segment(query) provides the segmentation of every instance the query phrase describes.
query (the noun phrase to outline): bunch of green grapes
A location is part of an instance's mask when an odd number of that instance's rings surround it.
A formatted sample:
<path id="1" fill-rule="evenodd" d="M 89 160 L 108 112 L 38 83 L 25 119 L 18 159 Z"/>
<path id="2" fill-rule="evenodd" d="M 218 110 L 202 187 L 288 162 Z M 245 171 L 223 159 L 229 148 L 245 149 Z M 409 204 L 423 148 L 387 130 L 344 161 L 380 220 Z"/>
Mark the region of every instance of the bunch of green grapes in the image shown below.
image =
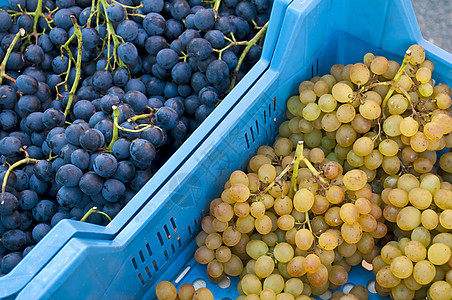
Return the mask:
<path id="1" fill-rule="evenodd" d="M 337 64 L 332 67 L 329 74 L 302 82 L 299 87 L 299 95 L 291 97 L 287 103 L 287 115 L 289 120 L 280 125 L 279 134 L 292 140 L 303 139 L 308 147 L 320 147 L 325 153 L 327 158 L 340 162 L 346 170 L 359 168 L 367 173 L 370 182 L 375 178 L 379 170 L 390 176 L 403 172 L 408 172 L 417 175 L 423 174 L 431 171 L 436 160 L 436 151 L 452 146 L 452 118 L 448 110 L 451 104 L 451 88 L 444 84 L 434 85 L 431 76 L 434 67 L 432 62 L 425 59 L 425 53 L 420 45 L 412 45 L 401 67 L 397 62 L 369 53 L 364 56 L 364 63 L 344 65 Z M 447 170 L 452 170 L 452 166 L 449 162 Z"/>
<path id="2" fill-rule="evenodd" d="M 382 215 L 379 195 L 372 193 L 367 176 L 362 170 L 352 170 L 343 174 L 343 168 L 339 163 L 325 158 L 325 153 L 319 148 L 298 150 L 294 152 L 294 143 L 288 138 L 279 137 L 272 147 L 262 145 L 249 161 L 247 173 L 240 171 L 233 172 L 224 187 L 221 197 L 213 200 L 210 205 L 210 214 L 201 221 L 203 231 L 199 233 L 196 240 L 199 247 L 195 254 L 196 261 L 206 265 L 209 278 L 214 281 L 221 280 L 225 275 L 242 277 L 237 289 L 242 296 L 237 299 L 252 299 L 256 297 L 263 299 L 308 299 L 312 295 L 322 295 L 328 290 L 334 290 L 347 282 L 350 269 L 366 260 L 369 264 L 380 252 L 375 242 L 386 235 L 387 229 L 384 223 L 378 221 Z"/>
<path id="3" fill-rule="evenodd" d="M 410 236 L 400 238 L 399 241 L 392 241 L 385 245 L 381 250 L 381 255 L 377 256 L 372 263 L 374 273 L 376 276 L 376 289 L 379 294 L 384 296 L 391 295 L 393 299 L 424 299 L 441 300 L 452 299 L 452 259 L 451 255 L 452 239 L 452 234 L 447 232 L 440 233 L 432 237 L 429 231 L 422 227 L 418 227 L 412 231 Z"/>
<path id="4" fill-rule="evenodd" d="M 162 300 L 214 300 L 214 297 L 212 293 L 209 289 L 203 287 L 195 290 L 194 286 L 190 283 L 186 283 L 181 286 L 180 287 L 178 292 L 176 288 L 171 282 L 167 281 L 162 281 L 157 284 L 155 292 L 156 292 L 157 299 Z"/>

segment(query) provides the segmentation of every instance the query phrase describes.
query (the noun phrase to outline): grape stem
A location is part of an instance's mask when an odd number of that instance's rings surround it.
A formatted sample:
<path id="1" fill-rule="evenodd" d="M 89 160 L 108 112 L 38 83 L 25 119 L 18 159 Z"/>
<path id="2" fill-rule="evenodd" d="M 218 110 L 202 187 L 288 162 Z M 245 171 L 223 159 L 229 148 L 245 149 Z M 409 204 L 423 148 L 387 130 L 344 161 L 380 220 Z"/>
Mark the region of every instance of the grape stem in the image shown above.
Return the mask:
<path id="1" fill-rule="evenodd" d="M 269 191 L 275 184 L 280 183 L 283 177 L 286 173 L 290 171 L 295 164 L 297 157 L 298 156 L 294 157 L 291 163 L 287 165 L 285 169 L 259 194 L 263 194 Z M 299 153 L 299 150 L 300 144 L 297 144 L 296 153 Z M 301 146 L 301 152 L 302 154 L 302 144 Z M 300 158 L 303 156 L 301 154 Z"/>
<path id="2" fill-rule="evenodd" d="M 320 180 L 323 185 L 328 186 L 328 183 L 320 174 L 315 168 L 309 160 L 305 157 L 304 156 L 302 151 L 300 155 L 301 161 L 303 161 L 314 176 Z M 297 143 L 303 145 L 303 141 L 300 141 Z"/>
<path id="3" fill-rule="evenodd" d="M 215 19 L 217 19 L 219 17 L 218 10 L 219 12 L 219 8 L 221 4 L 221 0 L 214 0 L 213 2 L 214 6 L 213 4 L 213 10 L 215 14 Z"/>
<path id="4" fill-rule="evenodd" d="M 399 79 L 404 72 L 406 66 L 410 63 L 411 59 L 411 50 L 407 50 L 405 55 L 401 66 L 394 77 L 392 81 L 392 84 L 383 101 L 382 106 L 384 108 L 385 108 L 389 99 L 392 95 L 394 91 Z"/>
<path id="5" fill-rule="evenodd" d="M 23 164 L 26 164 L 31 163 L 36 164 L 39 160 L 31 158 L 29 156 L 24 147 L 19 150 L 24 151 L 26 156 L 25 158 L 20 160 L 9 166 L 9 167 L 4 176 L 2 184 L 2 189 L 1 202 L 0 204 L 4 205 L 4 199 L 6 188 L 7 181 L 10 174 L 13 169 Z"/>
<path id="6" fill-rule="evenodd" d="M 75 92 L 76 92 L 80 77 L 81 77 L 81 73 L 82 51 L 82 34 L 79 25 L 78 25 L 75 17 L 71 15 L 71 18 L 73 22 L 74 26 L 74 34 L 76 35 L 78 44 L 77 55 L 76 68 L 76 72 L 75 79 L 72 85 L 69 95 L 68 103 L 67 104 L 64 113 L 65 117 L 68 115 L 72 104 Z M 69 77 L 69 72 L 67 76 Z"/>
<path id="7" fill-rule="evenodd" d="M 412 111 L 411 117 L 413 117 L 415 114 L 418 117 L 422 124 L 423 122 L 424 124 L 424 119 L 416 110 L 412 101 L 411 97 L 407 91 L 400 87 L 399 88 L 400 90 L 404 95 L 407 99 L 410 104 Z"/>
<path id="8" fill-rule="evenodd" d="M 296 150 L 294 161 L 293 170 L 291 180 L 291 186 L 288 195 L 288 197 L 292 199 L 295 192 L 297 188 L 297 183 L 299 166 L 301 159 L 303 156 L 303 142 L 299 141 L 297 145 Z"/>
<path id="9" fill-rule="evenodd" d="M 98 213 L 105 216 L 109 221 L 110 223 L 112 219 L 106 213 L 101 211 L 96 208 L 98 207 L 92 207 L 81 219 L 80 221 L 83 222 L 85 222 L 88 217 L 93 213 Z"/>
<path id="10" fill-rule="evenodd" d="M 118 106 L 112 106 L 113 112 L 112 116 L 114 125 L 113 126 L 113 134 L 112 139 L 109 145 L 106 150 L 107 152 L 111 153 L 112 151 L 113 144 L 117 141 L 119 137 L 118 134 L 118 129 L 119 125 L 117 125 L 118 123 L 119 115 L 120 113 L 118 108 L 116 107 Z"/>
<path id="11" fill-rule="evenodd" d="M 237 76 L 237 75 L 244 60 L 251 47 L 257 44 L 258 41 L 264 36 L 266 31 L 268 27 L 268 21 L 256 34 L 249 42 L 247 42 L 246 46 L 241 55 L 239 59 L 236 67 L 234 70 L 231 80 L 231 84 L 229 88 L 226 93 L 229 93 L 234 87 L 236 82 Z"/>
<path id="12" fill-rule="evenodd" d="M 0 66 L 0 85 L 1 85 L 4 78 L 8 79 L 14 82 L 16 81 L 13 78 L 7 74 L 6 73 L 6 65 L 10 55 L 13 49 L 19 38 L 25 34 L 25 29 L 21 28 L 20 27 L 19 32 L 17 32 L 12 42 L 9 46 L 6 53 L 4 58 Z"/>

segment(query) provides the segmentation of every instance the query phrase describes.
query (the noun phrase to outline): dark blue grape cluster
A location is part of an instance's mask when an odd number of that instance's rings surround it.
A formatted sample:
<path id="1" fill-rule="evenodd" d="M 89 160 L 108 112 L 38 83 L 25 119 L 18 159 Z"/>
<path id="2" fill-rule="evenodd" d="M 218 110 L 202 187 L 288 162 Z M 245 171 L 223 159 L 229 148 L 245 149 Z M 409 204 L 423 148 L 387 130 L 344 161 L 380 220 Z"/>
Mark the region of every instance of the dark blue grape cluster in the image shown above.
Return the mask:
<path id="1" fill-rule="evenodd" d="M 228 0 L 203 1 L 199 0 L 95 0 L 9 0 L 8 5 L 0 8 L 0 71 L 0 183 L 7 176 L 0 206 L 0 276 L 7 273 L 62 219 L 81 220 L 93 206 L 113 219 L 170 156 L 213 110 L 215 106 L 257 61 L 260 57 L 263 33 L 268 23 L 272 0 L 254 0 L 250 1 Z M 108 224 L 108 220 L 103 214 L 90 214 L 86 221 L 102 225 Z"/>

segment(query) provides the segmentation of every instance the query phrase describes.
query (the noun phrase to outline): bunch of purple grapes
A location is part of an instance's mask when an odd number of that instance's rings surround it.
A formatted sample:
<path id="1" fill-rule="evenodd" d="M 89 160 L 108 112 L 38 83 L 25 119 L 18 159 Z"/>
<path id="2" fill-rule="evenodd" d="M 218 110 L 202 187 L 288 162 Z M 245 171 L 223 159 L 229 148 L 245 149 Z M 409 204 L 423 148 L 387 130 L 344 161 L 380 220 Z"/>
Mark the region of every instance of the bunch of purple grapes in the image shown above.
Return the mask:
<path id="1" fill-rule="evenodd" d="M 10 0 L 0 11 L 0 180 L 2 184 L 2 196 L 0 204 L 0 276 L 9 273 L 29 251 L 62 219 L 85 220 L 103 226 L 120 211 L 185 140 L 213 110 L 215 106 L 257 61 L 261 54 L 263 34 L 268 23 L 272 0 L 254 0 L 250 1 L 228 0 L 203 1 L 199 0 L 97 0 Z M 86 214 L 94 207 L 103 214 Z"/>

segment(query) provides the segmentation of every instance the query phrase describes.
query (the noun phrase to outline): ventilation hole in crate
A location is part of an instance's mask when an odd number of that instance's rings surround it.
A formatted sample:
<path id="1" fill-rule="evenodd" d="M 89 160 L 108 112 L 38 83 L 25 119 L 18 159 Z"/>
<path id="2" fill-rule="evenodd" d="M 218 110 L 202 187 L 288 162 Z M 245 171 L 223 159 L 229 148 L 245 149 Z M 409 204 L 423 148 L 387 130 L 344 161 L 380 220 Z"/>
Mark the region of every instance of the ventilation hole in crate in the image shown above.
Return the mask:
<path id="1" fill-rule="evenodd" d="M 140 272 L 138 275 L 138 277 L 142 285 L 145 285 L 145 282 Z"/>
<path id="2" fill-rule="evenodd" d="M 250 130 L 252 141 L 255 142 L 254 132 L 252 127 L 250 127 Z"/>
<path id="3" fill-rule="evenodd" d="M 146 248 L 148 253 L 151 258 L 152 256 L 152 251 L 149 244 L 147 242 L 146 244 Z"/>
<path id="4" fill-rule="evenodd" d="M 272 100 L 273 107 L 273 111 L 276 111 L 276 95 Z M 276 119 L 275 120 L 276 122 Z"/>
<path id="5" fill-rule="evenodd" d="M 271 110 L 272 112 L 271 108 L 271 104 L 270 103 L 268 109 L 269 107 L 269 117 L 268 115 L 269 119 L 271 115 Z"/>
<path id="6" fill-rule="evenodd" d="M 263 111 L 264 115 L 264 124 L 266 124 L 267 116 L 266 115 L 266 111 L 265 110 Z"/>
<path id="7" fill-rule="evenodd" d="M 154 259 L 152 263 L 153 265 L 156 272 L 159 270 L 159 269 L 155 260 Z"/>
<path id="8" fill-rule="evenodd" d="M 312 65 L 311 68 L 311 78 L 314 77 L 314 65 Z"/>
<path id="9" fill-rule="evenodd" d="M 132 263 L 135 270 L 139 269 L 138 268 L 137 262 L 136 262 L 135 258 L 132 258 Z"/>
<path id="10" fill-rule="evenodd" d="M 324 300 L 331 299 L 332 293 L 332 291 L 331 290 L 327 290 L 326 292 L 319 296 L 322 300 Z"/>
<path id="11" fill-rule="evenodd" d="M 142 251 L 140 249 L 139 254 L 140 258 L 143 263 L 145 262 L 145 259 Z"/>
<path id="12" fill-rule="evenodd" d="M 350 290 L 354 287 L 354 284 L 350 283 L 348 283 L 344 285 L 342 289 L 342 290 L 345 294 L 349 294 Z"/>
<path id="13" fill-rule="evenodd" d="M 364 260 L 362 262 L 362 267 L 367 270 L 369 271 L 373 270 L 373 266 L 374 265 L 370 264 Z"/>
<path id="14" fill-rule="evenodd" d="M 149 279 L 153 278 L 152 277 L 151 273 L 148 267 L 146 265 L 145 270 L 147 274 Z"/>
<path id="15" fill-rule="evenodd" d="M 224 279 L 219 282 L 218 285 L 220 288 L 224 289 L 228 288 L 231 284 L 231 281 L 229 277 L 227 276 L 225 276 Z"/>
<path id="16" fill-rule="evenodd" d="M 202 279 L 196 279 L 193 283 L 193 285 L 195 289 L 196 290 L 200 288 L 206 287 L 206 281 Z"/>
<path id="17" fill-rule="evenodd" d="M 175 249 L 174 244 L 171 244 L 171 249 L 173 254 L 175 254 Z"/>
<path id="18" fill-rule="evenodd" d="M 188 229 L 190 237 L 192 234 L 192 233 L 190 225 L 188 225 Z"/>
<path id="19" fill-rule="evenodd" d="M 177 238 L 178 244 L 179 249 L 181 246 L 181 241 L 180 237 Z"/>
<path id="20" fill-rule="evenodd" d="M 367 283 L 367 288 L 370 293 L 375 294 L 377 293 L 375 286 L 376 282 L 375 280 L 372 280 Z"/>
<path id="21" fill-rule="evenodd" d="M 258 122 L 259 121 L 255 120 L 256 126 L 257 135 L 261 134 L 259 132 L 259 127 Z"/>
<path id="22" fill-rule="evenodd" d="M 247 147 L 247 148 L 251 148 L 250 147 L 247 134 L 246 132 L 244 136 L 246 141 Z"/>
<path id="23" fill-rule="evenodd" d="M 173 218 L 170 218 L 170 221 L 172 225 L 175 232 L 177 232 L 177 227 Z"/>
<path id="24" fill-rule="evenodd" d="M 184 278 L 191 268 L 191 266 L 187 266 L 178 276 L 175 281 L 176 285 L 178 283 Z"/>
<path id="25" fill-rule="evenodd" d="M 317 58 L 316 63 L 316 75 L 320 74 L 319 73 L 319 61 Z"/>
<path id="26" fill-rule="evenodd" d="M 195 228 L 199 227 L 198 226 L 198 220 L 195 218 L 194 220 Z"/>
<path id="27" fill-rule="evenodd" d="M 167 261 L 169 260 L 169 256 L 167 250 L 164 250 L 164 255 Z"/>
<path id="28" fill-rule="evenodd" d="M 172 237 L 171 236 L 167 226 L 165 224 L 164 226 L 164 230 L 168 239 Z"/>
<path id="29" fill-rule="evenodd" d="M 157 232 L 157 235 L 161 245 L 163 246 L 164 242 L 162 237 L 160 233 L 161 232 Z"/>

